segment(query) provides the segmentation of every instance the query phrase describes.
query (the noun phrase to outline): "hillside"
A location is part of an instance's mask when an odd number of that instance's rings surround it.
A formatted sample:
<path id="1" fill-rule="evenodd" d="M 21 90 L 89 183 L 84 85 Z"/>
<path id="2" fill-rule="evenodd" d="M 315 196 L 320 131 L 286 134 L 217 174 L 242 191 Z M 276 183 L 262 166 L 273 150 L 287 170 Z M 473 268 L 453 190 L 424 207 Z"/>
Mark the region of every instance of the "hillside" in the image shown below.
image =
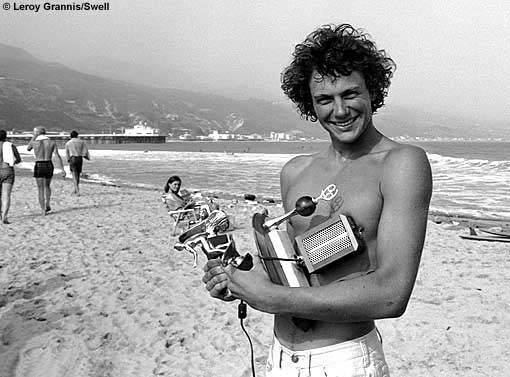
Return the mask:
<path id="1" fill-rule="evenodd" d="M 188 132 L 197 135 L 206 135 L 213 129 L 248 134 L 252 133 L 267 134 L 272 131 L 291 132 L 306 136 L 322 137 L 326 136 L 319 125 L 302 121 L 289 103 L 274 103 L 259 99 L 233 99 L 217 95 L 167 88 L 157 88 L 80 72 L 57 63 L 51 63 L 37 59 L 22 49 L 0 44 L 0 127 L 10 130 L 27 131 L 38 125 L 42 125 L 52 131 L 76 129 L 82 132 L 109 132 L 130 126 L 140 120 L 148 120 L 164 134 L 171 132 L 177 134 Z M 393 106 L 382 109 L 375 119 L 378 127 L 390 136 L 465 138 L 510 138 L 510 132 L 504 127 L 472 127 L 468 121 L 441 117 L 421 111 Z M 130 73 L 136 76 L 136 70 Z"/>
<path id="2" fill-rule="evenodd" d="M 274 130 L 302 131 L 307 129 L 305 122 L 301 122 L 291 107 L 260 100 L 235 100 L 224 97 L 181 90 L 156 88 L 85 74 L 68 68 L 63 65 L 41 61 L 22 50 L 0 44 L 0 126 L 7 129 L 30 130 L 35 126 L 42 125 L 53 131 L 76 129 L 86 132 L 97 132 L 113 130 L 131 125 L 141 119 L 149 120 L 164 133 L 188 130 L 195 134 L 207 134 L 213 129 L 243 133 L 267 133 Z"/>

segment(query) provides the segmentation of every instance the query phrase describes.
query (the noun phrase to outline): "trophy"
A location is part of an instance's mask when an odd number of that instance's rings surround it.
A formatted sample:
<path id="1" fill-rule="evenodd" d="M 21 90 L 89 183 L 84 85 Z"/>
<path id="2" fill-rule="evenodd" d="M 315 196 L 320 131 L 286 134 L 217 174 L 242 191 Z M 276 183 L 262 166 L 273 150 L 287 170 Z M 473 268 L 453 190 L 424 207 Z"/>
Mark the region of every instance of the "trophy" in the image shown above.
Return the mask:
<path id="1" fill-rule="evenodd" d="M 271 280 L 277 284 L 292 287 L 310 287 L 310 274 L 320 274 L 321 269 L 358 250 L 359 246 L 358 240 L 361 236 L 361 230 L 352 219 L 344 215 L 340 214 L 312 228 L 295 238 L 295 248 L 286 230 L 282 230 L 277 227 L 295 215 L 308 216 L 313 215 L 320 200 L 330 201 L 339 193 L 336 185 L 332 184 L 323 189 L 319 197 L 303 196 L 297 200 L 294 209 L 274 219 L 267 219 L 267 213 L 257 213 L 253 216 L 252 221 L 257 248 Z"/>
<path id="2" fill-rule="evenodd" d="M 250 270 L 253 265 L 252 255 L 248 254 L 242 256 L 237 251 L 234 240 L 231 234 L 225 233 L 229 226 L 229 222 L 227 214 L 223 211 L 219 210 L 215 210 L 210 213 L 208 217 L 180 235 L 177 240 L 180 241 L 173 246 L 177 250 L 185 250 L 191 253 L 194 259 L 193 267 L 196 267 L 198 260 L 198 252 L 201 251 L 206 255 L 207 259 L 213 259 L 220 258 L 224 266 L 231 265 L 242 270 Z"/>

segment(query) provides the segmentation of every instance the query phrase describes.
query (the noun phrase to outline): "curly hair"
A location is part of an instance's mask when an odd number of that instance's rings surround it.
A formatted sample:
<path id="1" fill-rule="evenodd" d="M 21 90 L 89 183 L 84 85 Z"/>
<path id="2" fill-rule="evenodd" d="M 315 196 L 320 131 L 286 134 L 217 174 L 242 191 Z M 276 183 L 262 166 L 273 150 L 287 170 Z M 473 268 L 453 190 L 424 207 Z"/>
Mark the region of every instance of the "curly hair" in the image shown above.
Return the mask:
<path id="1" fill-rule="evenodd" d="M 359 71 L 363 76 L 370 95 L 373 114 L 384 105 L 384 99 L 387 95 L 391 77 L 396 68 L 394 61 L 388 56 L 384 50 L 378 50 L 374 42 L 370 40 L 370 36 L 361 29 L 356 29 L 348 24 L 342 24 L 338 26 L 332 25 L 324 25 L 307 36 L 303 43 L 296 45 L 292 61 L 289 66 L 285 68 L 281 75 L 281 87 L 286 95 L 295 103 L 302 117 L 313 122 L 318 119 L 314 109 L 309 86 L 312 73 L 316 71 L 321 77 L 328 76 L 334 77 L 347 76 L 354 71 Z"/>

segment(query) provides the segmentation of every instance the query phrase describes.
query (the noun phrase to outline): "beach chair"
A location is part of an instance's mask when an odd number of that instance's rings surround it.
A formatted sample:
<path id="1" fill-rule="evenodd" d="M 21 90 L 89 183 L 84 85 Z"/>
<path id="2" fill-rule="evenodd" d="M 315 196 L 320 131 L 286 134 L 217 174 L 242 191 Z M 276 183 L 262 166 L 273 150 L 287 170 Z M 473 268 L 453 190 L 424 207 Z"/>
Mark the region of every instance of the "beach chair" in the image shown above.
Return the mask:
<path id="1" fill-rule="evenodd" d="M 169 205 L 164 195 L 161 198 L 162 202 L 166 205 L 168 213 L 173 223 L 171 234 L 173 237 L 176 234 L 177 230 L 180 225 L 184 225 L 184 231 L 188 230 L 191 226 L 203 220 L 208 217 L 212 210 L 216 209 L 213 200 L 202 200 L 195 202 L 193 206 L 189 208 L 179 209 L 172 209 Z"/>

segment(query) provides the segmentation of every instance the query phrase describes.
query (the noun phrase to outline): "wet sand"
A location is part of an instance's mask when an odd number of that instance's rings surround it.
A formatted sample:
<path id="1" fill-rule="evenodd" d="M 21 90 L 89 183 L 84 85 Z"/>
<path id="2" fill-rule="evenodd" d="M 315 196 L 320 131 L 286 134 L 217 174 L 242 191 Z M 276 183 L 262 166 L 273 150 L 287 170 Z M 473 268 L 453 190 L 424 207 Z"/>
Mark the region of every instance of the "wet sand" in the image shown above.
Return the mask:
<path id="1" fill-rule="evenodd" d="M 170 235 L 170 221 L 156 191 L 86 184 L 81 185 L 82 197 L 71 196 L 72 182 L 54 179 L 52 212 L 47 217 L 41 217 L 36 198 L 36 187 L 32 177 L 18 176 L 14 187 L 9 219 L 12 224 L 0 226 L 0 377 L 63 377 L 236 376 L 250 376 L 249 344 L 240 327 L 235 303 L 223 303 L 210 298 L 201 283 L 203 256 L 198 267 L 192 268 L 192 255 L 172 249 L 177 238 Z M 469 234 L 464 221 L 431 217 L 419 275 L 408 309 L 401 318 L 378 321 L 392 376 L 507 376 L 510 329 L 510 301 L 508 269 L 510 244 L 461 240 L 458 234 Z M 250 223 L 252 214 L 263 207 L 256 203 L 216 199 L 221 208 L 234 218 L 234 236 L 238 249 L 255 253 Z M 246 327 L 253 341 L 258 376 L 263 376 L 263 367 L 272 332 L 272 316 L 249 309 Z M 281 207 L 272 205 L 269 209 L 271 216 L 281 214 Z"/>

